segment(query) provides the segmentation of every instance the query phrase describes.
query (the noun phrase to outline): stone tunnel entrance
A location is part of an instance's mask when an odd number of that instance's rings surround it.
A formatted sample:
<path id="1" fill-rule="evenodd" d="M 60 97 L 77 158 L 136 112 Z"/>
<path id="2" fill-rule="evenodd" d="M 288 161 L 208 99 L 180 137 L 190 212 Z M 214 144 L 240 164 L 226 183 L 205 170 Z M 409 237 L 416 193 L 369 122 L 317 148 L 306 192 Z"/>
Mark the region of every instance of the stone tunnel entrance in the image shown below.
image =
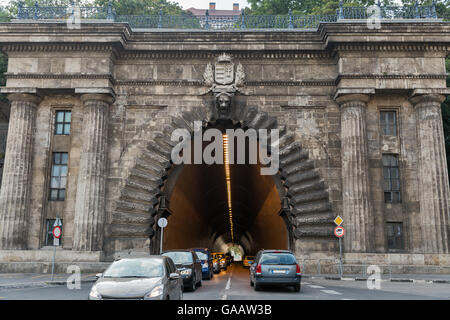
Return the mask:
<path id="1" fill-rule="evenodd" d="M 170 204 L 170 213 L 168 225 L 164 232 L 163 250 L 199 247 L 207 247 L 214 251 L 228 251 L 233 244 L 240 247 L 243 254 L 254 255 L 259 249 L 287 249 L 291 247 L 290 223 L 283 216 L 281 209 L 281 200 L 278 190 L 281 182 L 277 176 L 261 175 L 261 164 L 249 164 L 249 140 L 246 139 L 246 164 L 229 164 L 230 176 L 233 230 L 230 226 L 225 164 L 188 164 L 176 166 L 169 170 L 164 189 Z"/>

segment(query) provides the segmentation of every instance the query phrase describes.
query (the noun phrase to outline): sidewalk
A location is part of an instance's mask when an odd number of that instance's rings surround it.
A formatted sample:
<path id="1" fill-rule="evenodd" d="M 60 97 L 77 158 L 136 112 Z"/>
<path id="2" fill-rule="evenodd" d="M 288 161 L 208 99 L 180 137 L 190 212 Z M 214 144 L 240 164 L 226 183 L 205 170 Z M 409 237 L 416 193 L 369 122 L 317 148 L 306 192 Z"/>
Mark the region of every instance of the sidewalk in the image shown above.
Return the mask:
<path id="1" fill-rule="evenodd" d="M 55 274 L 52 282 L 51 278 L 51 274 L 22 273 L 2 273 L 0 276 L 0 290 L 4 289 L 17 288 L 21 288 L 44 287 L 58 285 L 66 285 L 67 280 L 72 274 Z M 92 283 L 96 281 L 95 274 L 81 274 L 81 283 Z"/>
<path id="2" fill-rule="evenodd" d="M 381 274 L 381 281 L 395 282 L 430 283 L 439 283 L 450 284 L 450 274 L 391 274 Z M 341 277 L 335 274 L 316 274 L 318 275 L 310 274 L 305 274 L 301 277 L 305 278 L 318 279 L 332 280 L 353 281 L 366 281 L 371 275 L 365 276 L 354 274 L 353 275 L 345 274 Z"/>

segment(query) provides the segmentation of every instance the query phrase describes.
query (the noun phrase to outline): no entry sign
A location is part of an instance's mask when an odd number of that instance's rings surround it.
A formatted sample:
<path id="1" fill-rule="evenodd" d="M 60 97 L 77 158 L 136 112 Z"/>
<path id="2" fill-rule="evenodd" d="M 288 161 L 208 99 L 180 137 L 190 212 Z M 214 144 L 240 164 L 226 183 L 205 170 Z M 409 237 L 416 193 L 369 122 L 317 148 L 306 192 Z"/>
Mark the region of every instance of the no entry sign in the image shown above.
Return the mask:
<path id="1" fill-rule="evenodd" d="M 334 233 L 336 237 L 341 238 L 345 233 L 345 229 L 343 227 L 339 226 L 334 229 Z"/>

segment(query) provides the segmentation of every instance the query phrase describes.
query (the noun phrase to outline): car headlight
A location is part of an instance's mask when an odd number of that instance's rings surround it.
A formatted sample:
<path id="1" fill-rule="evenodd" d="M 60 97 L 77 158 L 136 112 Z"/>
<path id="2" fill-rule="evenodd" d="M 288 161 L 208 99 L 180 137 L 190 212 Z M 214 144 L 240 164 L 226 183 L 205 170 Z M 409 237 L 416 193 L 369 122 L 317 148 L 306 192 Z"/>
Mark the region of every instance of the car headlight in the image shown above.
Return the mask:
<path id="1" fill-rule="evenodd" d="M 217 266 L 218 264 L 218 262 L 216 261 L 212 263 L 214 264 L 212 265 Z"/>
<path id="2" fill-rule="evenodd" d="M 225 263 L 225 259 L 223 259 L 219 262 L 224 263 Z"/>
<path id="3" fill-rule="evenodd" d="M 102 298 L 100 294 L 98 293 L 96 285 L 94 285 L 91 289 L 91 290 L 89 295 L 90 299 L 100 299 Z"/>
<path id="4" fill-rule="evenodd" d="M 181 270 L 180 273 L 182 275 L 191 275 L 192 271 L 191 269 L 184 269 L 186 270 Z"/>
<path id="5" fill-rule="evenodd" d="M 162 284 L 152 289 L 152 291 L 147 294 L 144 298 L 153 298 L 158 297 L 164 294 L 163 293 L 164 286 Z"/>

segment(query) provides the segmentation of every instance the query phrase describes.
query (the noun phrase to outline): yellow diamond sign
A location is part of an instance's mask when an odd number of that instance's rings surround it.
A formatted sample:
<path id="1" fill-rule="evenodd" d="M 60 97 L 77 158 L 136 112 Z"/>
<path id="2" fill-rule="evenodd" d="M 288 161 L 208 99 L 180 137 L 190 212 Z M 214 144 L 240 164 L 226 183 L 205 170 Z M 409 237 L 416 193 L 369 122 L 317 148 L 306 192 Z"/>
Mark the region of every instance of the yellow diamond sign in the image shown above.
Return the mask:
<path id="1" fill-rule="evenodd" d="M 340 216 L 337 216 L 334 221 L 337 226 L 340 226 L 342 224 L 343 220 Z"/>

